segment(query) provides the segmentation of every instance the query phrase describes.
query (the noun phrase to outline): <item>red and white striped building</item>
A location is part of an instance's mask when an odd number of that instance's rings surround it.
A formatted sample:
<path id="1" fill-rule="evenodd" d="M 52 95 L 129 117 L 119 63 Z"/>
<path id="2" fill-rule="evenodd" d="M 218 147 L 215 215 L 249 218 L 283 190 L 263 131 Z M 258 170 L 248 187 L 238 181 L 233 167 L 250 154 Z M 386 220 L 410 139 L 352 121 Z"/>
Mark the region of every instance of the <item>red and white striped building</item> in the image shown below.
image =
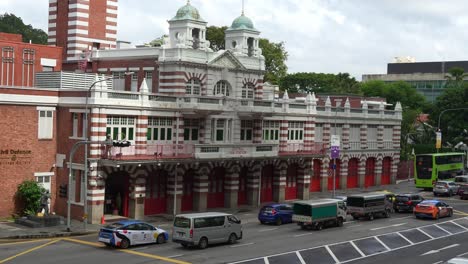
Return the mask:
<path id="1" fill-rule="evenodd" d="M 88 218 L 91 223 L 99 222 L 103 214 L 117 214 L 134 218 L 142 218 L 146 215 L 169 213 L 185 211 L 204 211 L 218 207 L 235 208 L 245 205 L 257 205 L 264 202 L 307 199 L 311 192 L 327 192 L 334 188 L 331 175 L 330 142 L 332 133 L 341 137 L 341 150 L 335 173 L 335 189 L 343 189 L 395 183 L 400 148 L 401 106 L 388 106 L 383 99 L 340 96 L 317 96 L 313 94 L 289 97 L 286 92 L 278 97 L 276 87 L 263 82 L 264 58 L 258 45 L 260 33 L 244 14 L 235 19 L 226 31 L 226 49 L 213 53 L 206 38 L 206 23 L 195 8 L 188 3 L 179 9 L 174 17 L 169 20 L 169 35 L 161 47 L 119 48 L 97 46 L 86 59 L 87 73 L 57 72 L 36 74 L 36 90 L 41 91 L 56 91 L 56 104 L 57 164 L 54 177 L 56 186 L 68 185 L 68 168 L 72 168 L 71 191 L 68 195 L 71 201 L 73 218 L 82 218 L 84 203 L 88 204 Z M 104 142 L 109 134 L 113 140 L 126 139 L 132 143 L 130 147 L 123 148 L 94 144 L 89 147 L 89 169 L 88 182 L 84 181 L 83 151 L 78 151 L 72 164 L 67 163 L 72 145 L 78 141 L 83 140 L 87 91 L 93 81 L 102 80 L 107 77 L 113 78 L 93 86 L 88 98 L 90 140 Z M 54 211 L 65 216 L 67 198 L 56 197 Z M 80 5 L 76 12 L 90 10 L 89 17 L 93 17 L 92 0 L 67 3 Z M 60 1 L 50 3 L 51 20 L 60 16 Z M 78 55 L 73 46 L 63 47 L 67 54 Z M 84 2 L 89 3 L 89 10 L 82 6 Z M 56 44 L 60 43 L 57 30 Z"/>

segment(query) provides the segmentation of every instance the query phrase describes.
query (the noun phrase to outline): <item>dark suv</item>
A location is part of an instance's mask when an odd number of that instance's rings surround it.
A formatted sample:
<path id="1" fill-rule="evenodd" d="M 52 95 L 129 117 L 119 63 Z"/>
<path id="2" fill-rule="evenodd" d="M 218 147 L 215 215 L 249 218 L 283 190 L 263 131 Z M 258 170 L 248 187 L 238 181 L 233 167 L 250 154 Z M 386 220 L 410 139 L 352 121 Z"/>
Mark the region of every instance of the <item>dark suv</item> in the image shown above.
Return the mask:
<path id="1" fill-rule="evenodd" d="M 395 196 L 394 207 L 395 212 L 412 212 L 414 207 L 419 203 L 424 200 L 424 198 L 417 194 L 399 194 Z"/>

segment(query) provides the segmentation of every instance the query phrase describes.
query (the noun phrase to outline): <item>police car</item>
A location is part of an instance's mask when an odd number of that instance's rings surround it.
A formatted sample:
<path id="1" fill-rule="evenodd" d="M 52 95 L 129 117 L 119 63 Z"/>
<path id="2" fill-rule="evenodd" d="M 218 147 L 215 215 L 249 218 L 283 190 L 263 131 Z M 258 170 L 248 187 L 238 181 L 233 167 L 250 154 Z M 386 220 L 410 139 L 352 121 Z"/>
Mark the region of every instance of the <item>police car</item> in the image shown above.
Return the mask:
<path id="1" fill-rule="evenodd" d="M 139 221 L 131 220 L 125 220 L 110 224 L 100 229 L 98 241 L 103 243 L 109 246 L 114 246 L 126 249 L 130 246 L 142 244 L 153 243 L 159 243 L 157 244 L 165 243 L 169 238 L 168 233 L 164 230 L 147 223 Z"/>

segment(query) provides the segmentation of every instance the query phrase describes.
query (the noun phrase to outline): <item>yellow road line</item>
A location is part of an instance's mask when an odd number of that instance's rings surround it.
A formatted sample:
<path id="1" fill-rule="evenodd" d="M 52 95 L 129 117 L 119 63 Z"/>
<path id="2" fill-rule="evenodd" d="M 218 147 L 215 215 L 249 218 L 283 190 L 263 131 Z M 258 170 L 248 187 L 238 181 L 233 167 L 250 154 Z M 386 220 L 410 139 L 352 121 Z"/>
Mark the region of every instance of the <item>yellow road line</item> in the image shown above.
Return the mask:
<path id="1" fill-rule="evenodd" d="M 4 263 L 15 258 L 20 256 L 31 252 L 41 248 L 49 245 L 55 243 L 61 239 L 56 239 L 47 243 L 30 249 L 22 252 L 20 253 L 5 259 L 1 260 L 0 263 Z"/>
<path id="2" fill-rule="evenodd" d="M 452 210 L 455 212 L 460 215 L 468 216 L 468 213 L 462 211 L 456 210 Z"/>
<path id="3" fill-rule="evenodd" d="M 130 254 L 136 255 L 153 259 L 161 260 L 172 263 L 181 264 L 190 264 L 190 262 L 187 262 L 174 259 L 161 256 L 157 255 L 149 254 L 126 249 L 118 249 L 118 251 L 124 252 Z M 61 240 L 64 240 L 92 246 L 97 247 L 104 247 L 103 243 L 93 242 L 83 241 L 78 239 L 68 238 L 64 238 Z"/>
<path id="4" fill-rule="evenodd" d="M 45 241 L 49 241 L 52 239 L 39 239 L 37 240 L 32 240 L 16 242 L 10 242 L 0 243 L 0 246 L 10 245 L 23 244 L 28 243 L 32 243 Z"/>

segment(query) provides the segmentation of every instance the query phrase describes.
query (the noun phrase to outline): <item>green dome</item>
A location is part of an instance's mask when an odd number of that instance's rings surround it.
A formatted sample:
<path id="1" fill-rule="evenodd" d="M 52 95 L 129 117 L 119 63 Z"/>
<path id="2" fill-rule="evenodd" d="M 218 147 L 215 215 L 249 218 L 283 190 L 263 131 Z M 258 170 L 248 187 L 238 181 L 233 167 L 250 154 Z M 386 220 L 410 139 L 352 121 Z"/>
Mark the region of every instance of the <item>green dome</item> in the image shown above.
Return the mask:
<path id="1" fill-rule="evenodd" d="M 243 14 L 242 15 L 238 17 L 233 21 L 231 27 L 228 29 L 234 30 L 239 29 L 243 29 L 256 30 L 254 27 L 252 20 L 247 17 Z"/>
<path id="2" fill-rule="evenodd" d="M 184 6 L 178 9 L 178 10 L 175 17 L 170 20 L 184 20 L 188 19 L 192 20 L 203 21 L 203 20 L 200 15 L 198 10 L 195 7 L 191 6 L 189 2 L 186 2 L 188 3 Z"/>

